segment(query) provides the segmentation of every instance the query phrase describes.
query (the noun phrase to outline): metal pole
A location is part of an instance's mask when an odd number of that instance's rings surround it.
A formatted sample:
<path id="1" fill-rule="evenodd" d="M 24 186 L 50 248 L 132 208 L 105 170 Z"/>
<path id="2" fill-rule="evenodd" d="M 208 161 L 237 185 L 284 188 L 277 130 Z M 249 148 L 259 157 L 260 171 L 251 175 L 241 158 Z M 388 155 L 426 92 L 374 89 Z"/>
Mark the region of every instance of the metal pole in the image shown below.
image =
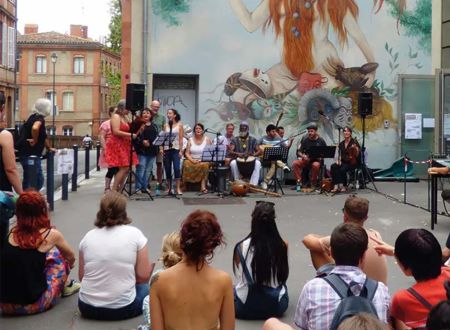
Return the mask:
<path id="1" fill-rule="evenodd" d="M 407 166 L 408 162 L 407 164 L 407 156 L 405 152 L 404 159 L 404 204 L 406 204 L 406 180 Z"/>
<path id="2" fill-rule="evenodd" d="M 63 175 L 62 173 L 62 200 L 68 200 L 68 187 L 69 177 L 68 173 L 64 173 Z"/>
<path id="3" fill-rule="evenodd" d="M 52 61 L 53 65 L 53 75 L 52 94 L 52 110 L 53 108 L 52 117 L 52 146 L 54 149 L 55 145 L 55 137 L 56 133 L 55 120 L 56 111 L 55 106 L 55 99 L 56 95 L 55 90 L 55 69 L 56 61 Z"/>
<path id="4" fill-rule="evenodd" d="M 37 181 L 38 173 L 38 156 L 32 155 L 28 157 L 27 162 L 27 171 L 25 171 L 25 175 L 27 176 L 26 180 L 29 182 L 29 186 L 32 187 L 37 190 L 39 189 Z"/>
<path id="5" fill-rule="evenodd" d="M 89 174 L 90 160 L 89 156 L 90 158 L 89 152 L 90 154 L 90 148 L 85 148 L 85 179 L 89 179 Z"/>
<path id="6" fill-rule="evenodd" d="M 47 200 L 49 204 L 50 210 L 53 211 L 54 209 L 54 152 L 48 152 L 47 155 Z"/>
<path id="7" fill-rule="evenodd" d="M 101 146 L 99 141 L 97 141 L 96 148 L 96 162 L 97 166 L 96 170 L 99 171 L 100 171 L 100 166 L 99 162 L 101 149 Z"/>
<path id="8" fill-rule="evenodd" d="M 73 156 L 74 154 L 73 165 L 72 184 L 72 191 L 77 191 L 77 185 L 78 167 L 78 145 L 73 145 L 73 149 L 74 151 Z"/>

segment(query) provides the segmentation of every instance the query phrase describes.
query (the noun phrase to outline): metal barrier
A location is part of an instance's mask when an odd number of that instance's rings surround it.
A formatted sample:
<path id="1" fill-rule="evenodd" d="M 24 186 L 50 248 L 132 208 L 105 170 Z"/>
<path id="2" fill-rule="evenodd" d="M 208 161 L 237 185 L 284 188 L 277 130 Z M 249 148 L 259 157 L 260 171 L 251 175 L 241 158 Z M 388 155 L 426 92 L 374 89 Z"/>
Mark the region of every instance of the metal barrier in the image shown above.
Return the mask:
<path id="1" fill-rule="evenodd" d="M 48 152 L 47 155 L 47 201 L 49 204 L 50 210 L 53 211 L 54 209 L 54 152 Z"/>
<path id="2" fill-rule="evenodd" d="M 85 179 L 89 179 L 90 163 L 90 150 L 89 148 L 85 148 Z"/>
<path id="3" fill-rule="evenodd" d="M 77 191 L 77 186 L 78 168 L 78 149 L 79 149 L 78 145 L 73 145 L 74 157 L 73 171 L 72 178 L 72 186 L 71 190 L 73 191 Z"/>
<path id="4" fill-rule="evenodd" d="M 100 165 L 99 160 L 100 162 L 101 145 L 99 141 L 97 141 L 96 148 L 96 170 L 99 171 L 100 171 Z"/>

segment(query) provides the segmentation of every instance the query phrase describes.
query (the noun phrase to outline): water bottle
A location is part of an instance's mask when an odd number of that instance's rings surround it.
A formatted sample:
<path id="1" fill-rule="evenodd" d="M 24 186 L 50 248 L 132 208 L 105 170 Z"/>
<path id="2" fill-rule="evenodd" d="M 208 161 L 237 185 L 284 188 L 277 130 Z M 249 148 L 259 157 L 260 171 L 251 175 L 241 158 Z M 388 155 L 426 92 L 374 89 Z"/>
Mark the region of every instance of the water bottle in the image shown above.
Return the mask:
<path id="1" fill-rule="evenodd" d="M 301 190 L 301 186 L 300 182 L 297 182 L 296 188 L 296 192 L 300 192 Z"/>
<path id="2" fill-rule="evenodd" d="M 156 196 L 160 196 L 160 187 L 159 182 L 157 185 L 156 183 L 155 194 Z"/>

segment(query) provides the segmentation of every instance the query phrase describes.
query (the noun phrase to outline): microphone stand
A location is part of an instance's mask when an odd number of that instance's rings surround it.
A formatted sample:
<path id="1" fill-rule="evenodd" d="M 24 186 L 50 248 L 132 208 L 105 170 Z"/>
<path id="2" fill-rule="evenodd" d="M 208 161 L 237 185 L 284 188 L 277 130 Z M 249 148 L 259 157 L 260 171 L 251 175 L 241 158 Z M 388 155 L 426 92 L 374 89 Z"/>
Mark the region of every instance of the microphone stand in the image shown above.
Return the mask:
<path id="1" fill-rule="evenodd" d="M 224 197 L 223 196 L 223 190 L 221 193 L 219 190 L 219 170 L 218 172 L 219 162 L 218 158 L 219 150 L 219 137 L 221 134 L 220 132 L 212 130 L 208 128 L 203 132 L 208 133 L 215 134 L 216 136 L 216 140 L 214 152 L 212 156 L 213 164 L 213 170 L 215 178 L 214 180 L 214 184 L 215 186 L 213 190 L 215 192 L 217 192 L 218 196 Z"/>

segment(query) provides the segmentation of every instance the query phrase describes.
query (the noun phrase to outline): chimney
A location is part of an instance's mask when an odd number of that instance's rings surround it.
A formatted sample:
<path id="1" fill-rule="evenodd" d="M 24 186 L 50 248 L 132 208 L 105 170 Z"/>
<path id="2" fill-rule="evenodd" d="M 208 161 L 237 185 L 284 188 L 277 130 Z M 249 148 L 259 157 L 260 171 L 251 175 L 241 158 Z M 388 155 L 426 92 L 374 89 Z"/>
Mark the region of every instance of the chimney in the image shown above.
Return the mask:
<path id="1" fill-rule="evenodd" d="M 31 34 L 38 33 L 38 25 L 36 24 L 25 24 L 24 29 L 24 34 Z"/>
<path id="2" fill-rule="evenodd" d="M 70 27 L 70 35 L 87 39 L 88 37 L 88 27 L 83 25 L 75 25 L 71 24 Z"/>

